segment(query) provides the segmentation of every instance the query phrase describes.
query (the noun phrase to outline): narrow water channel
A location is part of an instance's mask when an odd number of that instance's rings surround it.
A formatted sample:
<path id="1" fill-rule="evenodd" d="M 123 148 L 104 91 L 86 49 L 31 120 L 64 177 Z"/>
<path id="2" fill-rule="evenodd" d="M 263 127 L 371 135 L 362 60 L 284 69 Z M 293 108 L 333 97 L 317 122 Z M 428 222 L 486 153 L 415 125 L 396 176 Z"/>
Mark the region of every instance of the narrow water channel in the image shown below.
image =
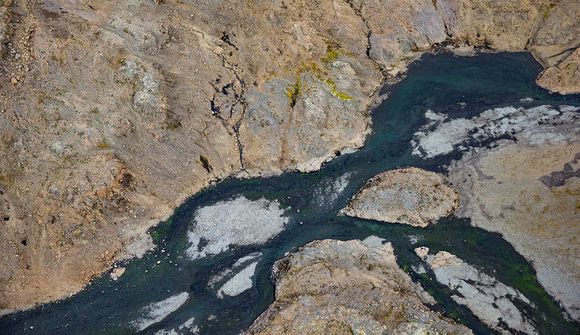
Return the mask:
<path id="1" fill-rule="evenodd" d="M 201 334 L 236 334 L 247 327 L 274 299 L 270 271 L 273 263 L 285 254 L 313 240 L 329 238 L 342 239 L 361 239 L 373 234 L 392 242 L 400 265 L 425 287 L 438 301 L 436 308 L 465 324 L 479 334 L 492 333 L 465 308 L 453 302 L 447 289 L 425 275 L 415 275 L 410 268 L 420 260 L 412 251 L 418 245 L 428 245 L 433 251 L 446 250 L 489 273 L 526 295 L 536 308 L 527 308 L 526 313 L 538 326 L 538 331 L 543 334 L 572 334 L 578 332 L 578 325 L 566 320 L 562 310 L 537 282 L 533 268 L 500 235 L 472 227 L 468 220 L 447 218 L 425 229 L 397 224 L 388 224 L 339 216 L 338 212 L 369 178 L 380 172 L 398 167 L 415 166 L 443 173 L 454 155 L 425 159 L 410 155 L 412 134 L 426 123 L 424 115 L 428 108 L 444 113 L 451 117 L 471 117 L 491 108 L 508 106 L 567 105 L 580 106 L 580 97 L 553 95 L 535 85 L 534 80 L 541 68 L 528 53 L 481 54 L 474 57 L 458 57 L 445 53 L 425 56 L 411 66 L 406 79 L 395 85 L 382 90 L 390 97 L 372 112 L 373 132 L 362 149 L 354 153 L 341 155 L 316 173 L 287 173 L 276 177 L 241 180 L 227 179 L 193 197 L 177 209 L 174 216 L 151 231 L 157 247 L 142 259 L 131 260 L 124 265 L 128 270 L 117 282 L 105 274 L 80 293 L 66 300 L 0 318 L 0 334 L 128 334 L 137 332 L 134 321 L 141 318 L 144 306 L 187 292 L 189 297 L 178 309 L 142 330 L 145 334 L 152 334 L 164 329 L 175 329 L 187 322 Z M 186 256 L 188 237 L 197 209 L 240 196 L 253 200 L 264 198 L 278 203 L 289 219 L 283 231 L 265 244 L 236 247 L 224 252 L 192 260 Z M 208 286 L 209 279 L 230 267 L 239 259 L 255 251 L 262 254 L 256 269 L 252 288 L 236 296 L 217 297 L 215 289 Z M 341 177 L 344 182 L 342 192 L 325 191 Z"/>

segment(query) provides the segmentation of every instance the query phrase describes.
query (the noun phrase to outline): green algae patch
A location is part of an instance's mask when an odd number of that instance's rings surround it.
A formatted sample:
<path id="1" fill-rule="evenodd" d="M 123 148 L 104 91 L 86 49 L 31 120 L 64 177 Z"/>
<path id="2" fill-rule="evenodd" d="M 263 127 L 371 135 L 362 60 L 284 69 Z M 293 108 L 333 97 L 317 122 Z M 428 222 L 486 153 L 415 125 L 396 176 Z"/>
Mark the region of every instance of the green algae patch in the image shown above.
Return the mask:
<path id="1" fill-rule="evenodd" d="M 331 79 L 327 79 L 323 81 L 328 85 L 330 89 L 330 93 L 334 96 L 343 101 L 348 101 L 352 100 L 352 97 L 346 93 L 341 91 L 338 91 L 336 87 L 336 83 Z"/>
<path id="2" fill-rule="evenodd" d="M 174 222 L 172 217 L 169 218 L 169 219 L 164 222 L 162 222 L 155 227 L 150 230 L 149 233 L 153 241 L 156 245 L 162 242 L 170 230 Z"/>
<path id="3" fill-rule="evenodd" d="M 339 49 L 336 46 L 332 45 L 328 45 L 327 47 L 327 51 L 324 57 L 321 58 L 322 63 L 327 64 L 329 64 L 336 60 L 340 55 Z"/>
<path id="4" fill-rule="evenodd" d="M 301 75 L 299 74 L 296 79 L 293 85 L 288 88 L 286 92 L 291 107 L 294 107 L 299 97 L 301 96 L 302 92 L 302 86 Z"/>
<path id="5" fill-rule="evenodd" d="M 352 96 L 345 92 L 337 90 L 337 86 L 333 79 L 330 77 L 328 68 L 339 56 L 344 55 L 350 56 L 351 54 L 340 49 L 340 45 L 336 43 L 328 43 L 326 53 L 318 62 L 304 62 L 295 69 L 296 78 L 294 82 L 286 91 L 290 106 L 294 107 L 297 101 L 302 95 L 304 91 L 302 80 L 302 75 L 306 73 L 310 73 L 320 81 L 327 85 L 332 95 L 342 101 L 348 101 L 352 100 Z"/>

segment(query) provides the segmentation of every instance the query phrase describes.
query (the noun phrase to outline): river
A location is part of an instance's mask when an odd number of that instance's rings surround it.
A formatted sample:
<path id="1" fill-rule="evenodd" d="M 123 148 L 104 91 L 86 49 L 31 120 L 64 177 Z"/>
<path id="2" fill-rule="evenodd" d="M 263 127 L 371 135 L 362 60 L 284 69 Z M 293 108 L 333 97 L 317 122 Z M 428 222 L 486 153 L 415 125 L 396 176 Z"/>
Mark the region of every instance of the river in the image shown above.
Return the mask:
<path id="1" fill-rule="evenodd" d="M 471 117 L 491 108 L 524 105 L 528 107 L 546 104 L 580 105 L 580 97 L 553 95 L 535 85 L 534 80 L 542 67 L 527 53 L 478 54 L 474 57 L 459 57 L 446 53 L 426 55 L 410 66 L 406 79 L 395 85 L 383 87 L 383 93 L 388 94 L 388 99 L 372 111 L 373 133 L 360 151 L 341 155 L 315 173 L 287 173 L 271 178 L 226 179 L 192 197 L 177 209 L 170 219 L 150 231 L 157 247 L 143 258 L 129 261 L 122 265 L 128 270 L 115 282 L 106 274 L 95 280 L 85 289 L 71 298 L 0 318 L 0 333 L 7 334 L 132 334 L 140 328 L 147 334 L 166 329 L 177 329 L 185 323 L 202 334 L 236 334 L 250 325 L 273 301 L 274 286 L 269 274 L 274 261 L 312 240 L 330 238 L 348 240 L 375 235 L 392 242 L 400 265 L 425 287 L 438 301 L 437 308 L 481 334 L 492 333 L 465 308 L 453 302 L 447 288 L 424 276 L 415 275 L 410 268 L 420 261 L 412 251 L 418 244 L 429 246 L 432 251 L 446 250 L 494 275 L 499 280 L 517 289 L 529 298 L 535 307 L 526 309 L 527 316 L 534 320 L 540 333 L 564 334 L 578 332 L 578 325 L 566 320 L 560 307 L 538 283 L 532 266 L 497 234 L 473 227 L 466 219 L 447 218 L 425 229 L 397 224 L 388 224 L 339 216 L 338 212 L 369 178 L 380 172 L 398 167 L 413 166 L 444 173 L 454 154 L 425 159 L 412 155 L 410 142 L 413 134 L 426 122 L 424 115 L 427 109 L 443 111 L 450 117 Z M 189 244 L 188 235 L 198 209 L 239 197 L 251 200 L 264 199 L 275 202 L 288 218 L 284 230 L 264 244 L 240 246 L 217 254 L 191 260 L 185 252 Z M 261 253 L 251 288 L 236 296 L 217 297 L 216 288 L 207 286 L 209 279 L 230 267 L 239 259 L 255 252 Z M 176 310 L 147 327 L 135 326 L 148 305 L 183 293 L 187 293 Z"/>

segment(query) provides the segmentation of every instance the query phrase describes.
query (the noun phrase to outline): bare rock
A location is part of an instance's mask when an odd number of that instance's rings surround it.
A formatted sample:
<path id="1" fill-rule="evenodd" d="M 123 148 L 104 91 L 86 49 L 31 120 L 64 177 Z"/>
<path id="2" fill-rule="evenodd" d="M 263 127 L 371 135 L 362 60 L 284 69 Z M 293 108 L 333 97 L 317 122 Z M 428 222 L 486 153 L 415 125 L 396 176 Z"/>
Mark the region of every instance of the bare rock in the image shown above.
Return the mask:
<path id="1" fill-rule="evenodd" d="M 433 271 L 437 281 L 453 290 L 452 299 L 458 303 L 467 306 L 476 316 L 493 329 L 503 334 L 511 334 L 515 331 L 527 334 L 538 334 L 531 321 L 527 320 L 514 301 L 523 304 L 531 305 L 530 301 L 520 292 L 506 285 L 481 271 L 452 254 L 445 251 L 441 251 L 434 255 L 428 253 L 430 249 L 423 247 L 415 248 L 416 254 L 422 258 Z"/>
<path id="2" fill-rule="evenodd" d="M 116 281 L 117 280 L 125 273 L 126 269 L 127 268 L 121 267 L 117 267 L 119 268 L 114 268 L 112 272 L 111 270 L 110 276 L 112 279 Z"/>
<path id="3" fill-rule="evenodd" d="M 254 175 L 276 174 L 286 170 L 313 171 L 340 153 L 361 147 L 372 128 L 368 110 L 374 93 L 386 79 L 392 80 L 422 53 L 443 42 L 504 50 L 532 50 L 544 66 L 557 66 L 577 45 L 577 7 L 574 0 L 552 1 L 447 0 L 429 1 L 407 0 L 256 2 L 243 6 L 233 1 L 95 1 L 90 5 L 77 1 L 53 0 L 42 1 L 0 0 L 0 109 L 0 185 L 10 206 L 8 223 L 0 227 L 0 309 L 19 309 L 62 298 L 79 291 L 90 279 L 106 271 L 116 260 L 136 254 L 131 246 L 147 246 L 146 230 L 168 216 L 180 203 L 215 180 L 235 174 Z M 575 77 L 568 66 L 546 71 L 543 81 L 561 92 L 573 92 Z"/>
<path id="4" fill-rule="evenodd" d="M 447 185 L 443 176 L 435 173 L 416 168 L 406 168 L 395 170 L 387 171 L 376 176 L 369 180 L 362 189 L 341 212 L 349 216 L 382 221 L 402 223 L 420 227 L 425 227 L 439 219 L 452 213 L 459 205 L 459 195 Z"/>
<path id="5" fill-rule="evenodd" d="M 388 243 L 371 247 L 359 241 L 349 241 L 323 240 L 312 242 L 275 263 L 273 274 L 276 280 L 276 301 L 247 329 L 246 334 L 290 334 L 321 333 L 344 334 L 401 334 L 420 333 L 443 334 L 472 334 L 469 329 L 454 322 L 433 311 L 426 305 L 434 302 L 432 298 L 402 270 L 398 267 L 392 246 Z"/>
<path id="6" fill-rule="evenodd" d="M 555 3 L 550 3 L 545 5 L 541 10 L 544 20 L 539 26 L 538 30 L 533 38 L 530 42 L 529 48 L 538 61 L 546 67 L 554 66 L 561 62 L 567 57 L 577 48 L 580 43 L 580 12 L 580 8 L 576 0 L 562 0 Z"/>
<path id="7" fill-rule="evenodd" d="M 552 92 L 556 92 L 562 94 L 574 94 L 580 92 L 580 48 L 578 48 L 568 56 L 560 63 L 552 66 L 544 70 L 537 79 L 537 84 L 542 87 L 546 88 Z"/>
<path id="8" fill-rule="evenodd" d="M 488 230 L 500 233 L 516 250 L 533 264 L 536 271 L 538 280 L 546 290 L 560 302 L 574 320 L 579 320 L 580 316 L 580 270 L 577 264 L 577 256 L 580 251 L 576 238 L 580 233 L 577 214 L 578 196 L 580 189 L 580 179 L 574 176 L 560 179 L 557 185 L 551 185 L 551 177 L 563 170 L 569 170 L 566 164 L 577 165 L 576 157 L 580 151 L 580 144 L 576 141 L 569 142 L 564 140 L 559 143 L 529 146 L 523 143 L 503 143 L 494 149 L 480 149 L 462 158 L 450 167 L 449 180 L 461 195 L 461 206 L 457 212 L 458 216 L 471 218 L 472 225 Z"/>

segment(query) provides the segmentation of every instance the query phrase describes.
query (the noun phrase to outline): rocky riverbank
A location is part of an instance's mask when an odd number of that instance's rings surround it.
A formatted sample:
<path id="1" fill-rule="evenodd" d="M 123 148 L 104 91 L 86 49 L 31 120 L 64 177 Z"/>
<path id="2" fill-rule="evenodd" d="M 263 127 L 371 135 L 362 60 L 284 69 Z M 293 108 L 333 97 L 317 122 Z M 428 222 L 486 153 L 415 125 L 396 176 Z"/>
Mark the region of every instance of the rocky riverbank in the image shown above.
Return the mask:
<path id="1" fill-rule="evenodd" d="M 521 310 L 515 307 L 519 304 L 531 305 L 530 301 L 518 291 L 500 282 L 469 264 L 454 255 L 444 251 L 440 251 L 434 255 L 429 253 L 429 248 L 420 247 L 414 250 L 426 263 L 435 275 L 437 281 L 452 290 L 452 299 L 458 303 L 467 306 L 477 317 L 491 328 L 500 333 L 505 334 L 521 333 L 530 335 L 538 333 L 531 322 L 525 318 Z"/>
<path id="2" fill-rule="evenodd" d="M 434 303 L 434 299 L 417 284 L 397 265 L 392 246 L 379 238 L 370 238 L 362 242 L 357 240 L 349 241 L 324 240 L 312 242 L 275 263 L 273 273 L 276 283 L 276 301 L 247 329 L 246 334 L 301 334 L 310 333 L 355 334 L 382 334 L 386 333 L 399 334 L 422 333 L 445 334 L 473 334 L 470 330 L 432 310 L 427 306 Z"/>
<path id="3" fill-rule="evenodd" d="M 354 197 L 348 205 L 340 212 L 349 216 L 394 223 L 402 223 L 420 227 L 424 227 L 452 213 L 459 205 L 459 195 L 447 185 L 444 176 L 417 168 L 407 168 L 387 171 L 372 178 L 365 185 Z"/>
<path id="4" fill-rule="evenodd" d="M 40 1 L 0 0 L 0 156 L 0 309 L 20 309 L 69 296 L 120 259 L 141 255 L 149 246 L 145 231 L 168 216 L 185 199 L 211 183 L 231 175 L 270 175 L 289 169 L 313 171 L 338 154 L 361 146 L 371 129 L 369 110 L 374 93 L 384 81 L 395 82 L 409 63 L 437 45 L 471 46 L 510 51 L 530 50 L 547 69 L 539 83 L 559 92 L 574 92 L 577 72 L 573 71 L 578 40 L 577 8 L 574 1 L 445 1 L 359 1 L 325 0 L 317 3 L 298 1 L 243 4 L 232 1 L 213 2 L 164 0 L 79 2 L 59 0 Z"/>

